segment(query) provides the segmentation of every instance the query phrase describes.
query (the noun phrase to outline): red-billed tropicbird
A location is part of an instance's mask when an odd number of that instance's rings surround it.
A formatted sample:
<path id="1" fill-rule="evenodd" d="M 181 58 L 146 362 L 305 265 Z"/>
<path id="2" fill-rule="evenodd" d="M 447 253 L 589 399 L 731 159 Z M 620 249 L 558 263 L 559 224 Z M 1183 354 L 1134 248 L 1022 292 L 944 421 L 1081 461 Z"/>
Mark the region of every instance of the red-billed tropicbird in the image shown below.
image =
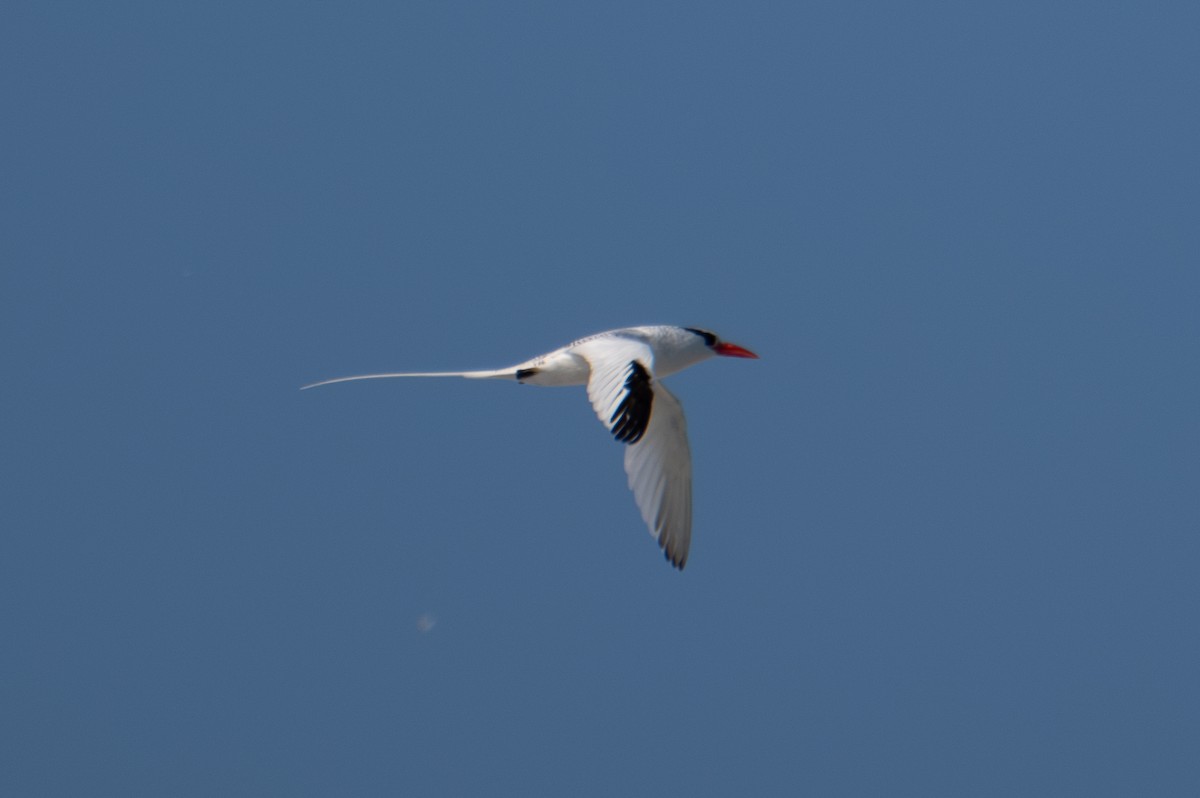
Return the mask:
<path id="1" fill-rule="evenodd" d="M 701 329 L 662 325 L 617 329 L 583 338 L 554 351 L 508 368 L 481 371 L 370 374 L 332 379 L 308 385 L 304 388 L 356 380 L 402 377 L 462 377 L 476 379 L 509 379 L 528 384 L 547 386 L 585 385 L 595 412 L 618 441 L 626 445 L 625 464 L 628 481 L 643 518 L 669 561 L 681 570 L 687 561 L 691 534 L 691 462 L 684 414 L 680 403 L 661 383 L 660 379 L 716 355 L 757 359 L 757 355 L 742 347 L 722 341 L 713 333 Z"/>

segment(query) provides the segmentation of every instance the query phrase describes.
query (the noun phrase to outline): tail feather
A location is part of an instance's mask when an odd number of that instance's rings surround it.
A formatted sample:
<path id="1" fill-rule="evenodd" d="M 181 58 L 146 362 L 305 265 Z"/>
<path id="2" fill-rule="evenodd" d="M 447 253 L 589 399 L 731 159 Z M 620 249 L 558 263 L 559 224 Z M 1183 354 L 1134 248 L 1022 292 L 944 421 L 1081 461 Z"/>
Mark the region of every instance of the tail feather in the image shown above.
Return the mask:
<path id="1" fill-rule="evenodd" d="M 360 380 L 409 377 L 459 377 L 471 379 L 516 379 L 517 367 L 507 368 L 508 369 L 452 372 L 406 373 L 382 373 L 352 376 L 330 379 L 301 386 L 300 390 L 304 390 L 330 384 Z"/>

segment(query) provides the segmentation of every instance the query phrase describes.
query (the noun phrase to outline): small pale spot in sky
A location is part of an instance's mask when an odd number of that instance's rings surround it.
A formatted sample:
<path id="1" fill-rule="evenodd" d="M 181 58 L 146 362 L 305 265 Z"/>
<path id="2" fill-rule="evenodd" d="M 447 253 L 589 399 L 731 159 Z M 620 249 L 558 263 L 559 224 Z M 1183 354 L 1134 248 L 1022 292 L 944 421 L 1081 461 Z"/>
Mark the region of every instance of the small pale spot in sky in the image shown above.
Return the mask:
<path id="1" fill-rule="evenodd" d="M 426 612 L 419 616 L 417 620 L 417 629 L 422 633 L 427 633 L 433 629 L 437 622 L 437 618 L 431 613 Z"/>

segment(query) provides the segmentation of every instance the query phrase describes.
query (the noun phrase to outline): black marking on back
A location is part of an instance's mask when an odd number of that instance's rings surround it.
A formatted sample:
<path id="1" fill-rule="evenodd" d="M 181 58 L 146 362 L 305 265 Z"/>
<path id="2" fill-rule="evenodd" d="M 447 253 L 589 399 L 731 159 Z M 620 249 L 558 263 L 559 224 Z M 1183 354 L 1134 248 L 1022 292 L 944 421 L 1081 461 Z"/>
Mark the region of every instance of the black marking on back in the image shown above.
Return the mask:
<path id="1" fill-rule="evenodd" d="M 696 328 L 683 328 L 703 338 L 706 346 L 711 347 L 716 344 L 718 339 L 716 335 L 708 331 Z"/>
<path id="2" fill-rule="evenodd" d="M 649 373 L 641 363 L 635 360 L 630 362 L 625 385 L 625 394 L 610 419 L 614 436 L 620 443 L 633 444 L 639 441 L 646 431 L 650 418 L 654 396 Z"/>
<path id="3" fill-rule="evenodd" d="M 515 373 L 515 377 L 518 382 L 522 382 L 532 376 L 538 373 L 539 369 L 535 368 L 523 368 L 517 370 Z"/>

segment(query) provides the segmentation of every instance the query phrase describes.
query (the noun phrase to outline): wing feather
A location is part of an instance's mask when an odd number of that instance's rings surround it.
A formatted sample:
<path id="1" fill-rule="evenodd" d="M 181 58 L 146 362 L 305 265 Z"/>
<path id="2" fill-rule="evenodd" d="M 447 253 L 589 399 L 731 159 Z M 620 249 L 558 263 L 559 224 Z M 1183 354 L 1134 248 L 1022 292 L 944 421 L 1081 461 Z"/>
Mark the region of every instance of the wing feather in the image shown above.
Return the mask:
<path id="1" fill-rule="evenodd" d="M 653 389 L 653 352 L 647 343 L 636 338 L 602 338 L 579 345 L 575 351 L 589 363 L 590 371 L 587 388 L 589 399 L 597 415 L 618 441 L 632 444 L 642 437 L 652 414 L 654 396 Z"/>
<path id="2" fill-rule="evenodd" d="M 685 418 L 681 404 L 661 383 L 656 383 L 654 409 L 646 432 L 640 441 L 625 448 L 625 465 L 629 484 L 644 520 L 668 559 L 680 570 L 685 566 L 690 546 L 692 513 L 692 482 L 690 448 L 688 443 Z"/>

